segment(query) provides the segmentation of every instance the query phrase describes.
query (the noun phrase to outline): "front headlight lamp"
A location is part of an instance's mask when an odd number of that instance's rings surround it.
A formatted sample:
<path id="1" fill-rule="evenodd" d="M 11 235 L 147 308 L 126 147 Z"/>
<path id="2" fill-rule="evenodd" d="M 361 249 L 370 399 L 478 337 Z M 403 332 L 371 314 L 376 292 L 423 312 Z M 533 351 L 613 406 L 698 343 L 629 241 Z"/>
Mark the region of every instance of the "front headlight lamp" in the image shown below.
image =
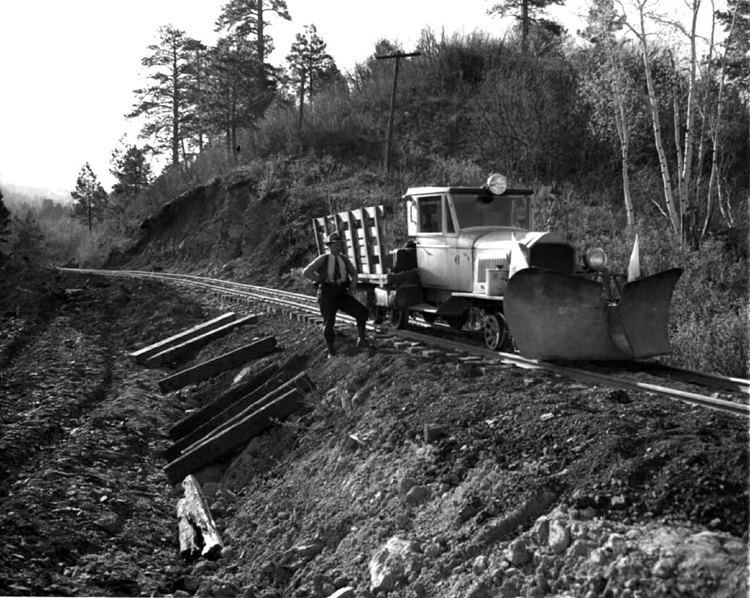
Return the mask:
<path id="1" fill-rule="evenodd" d="M 584 257 L 585 265 L 591 269 L 596 270 L 600 270 L 604 268 L 607 262 L 607 258 L 606 254 L 602 248 L 597 247 L 587 250 Z"/>
<path id="2" fill-rule="evenodd" d="M 507 187 L 507 182 L 506 178 L 502 175 L 497 173 L 492 173 L 488 178 L 486 184 L 487 189 L 494 195 L 501 195 L 506 191 Z"/>

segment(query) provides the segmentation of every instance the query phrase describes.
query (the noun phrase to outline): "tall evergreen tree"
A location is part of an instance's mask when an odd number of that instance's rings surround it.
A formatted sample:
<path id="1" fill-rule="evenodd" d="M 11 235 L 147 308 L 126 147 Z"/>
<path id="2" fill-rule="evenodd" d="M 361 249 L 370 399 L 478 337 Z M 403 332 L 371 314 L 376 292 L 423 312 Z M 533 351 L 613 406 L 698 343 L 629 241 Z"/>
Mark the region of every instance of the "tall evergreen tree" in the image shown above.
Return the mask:
<path id="1" fill-rule="evenodd" d="M 38 219 L 35 214 L 31 209 L 27 209 L 24 217 L 14 217 L 13 222 L 13 237 L 11 250 L 11 254 L 17 262 L 29 265 L 38 264 L 42 258 L 44 236 Z"/>
<path id="2" fill-rule="evenodd" d="M 269 91 L 270 83 L 267 73 L 271 67 L 264 62 L 273 49 L 272 39 L 266 32 L 269 14 L 273 14 L 282 19 L 289 21 L 291 17 L 288 11 L 286 0 L 230 0 L 223 7 L 220 15 L 216 22 L 216 31 L 225 30 L 244 39 L 254 38 L 256 47 L 256 54 L 258 61 L 256 65 L 256 77 L 262 84 L 264 90 Z M 266 104 L 271 102 L 269 97 Z M 273 94 L 267 92 L 268 97 Z"/>
<path id="3" fill-rule="evenodd" d="M 89 231 L 92 229 L 92 223 L 94 219 L 101 219 L 108 205 L 108 196 L 88 162 L 82 166 L 77 179 L 75 189 L 71 192 L 71 196 L 75 201 L 73 209 L 73 215 L 81 219 L 88 222 Z"/>
<path id="4" fill-rule="evenodd" d="M 267 105 L 266 91 L 270 90 L 257 75 L 258 58 L 253 46 L 240 36 L 231 36 L 219 39 L 215 47 L 210 49 L 208 55 L 208 73 L 203 101 L 203 115 L 212 131 L 224 134 L 229 152 L 234 151 L 237 146 L 237 133 L 240 128 L 249 127 L 264 111 Z"/>
<path id="5" fill-rule="evenodd" d="M 112 152 L 110 164 L 111 164 L 110 172 L 117 180 L 112 189 L 112 194 L 118 203 L 136 196 L 151 183 L 152 177 L 151 167 L 146 158 L 146 148 L 138 148 L 135 144 L 122 147 L 118 147 Z"/>
<path id="6" fill-rule="evenodd" d="M 184 32 L 169 24 L 158 29 L 158 42 L 148 46 L 149 54 L 143 58 L 141 64 L 149 70 L 148 80 L 152 83 L 145 88 L 136 89 L 137 103 L 126 117 L 131 118 L 145 115 L 148 119 L 142 130 L 142 136 L 156 139 L 157 147 L 171 150 L 173 165 L 178 163 L 185 139 L 182 127 L 188 115 L 189 89 L 194 71 L 194 65 L 191 54 L 198 42 L 186 36 Z"/>
<path id="7" fill-rule="evenodd" d="M 315 25 L 305 25 L 303 32 L 296 35 L 295 41 L 291 47 L 291 52 L 287 57 L 290 75 L 290 82 L 297 87 L 300 112 L 299 123 L 300 128 L 302 124 L 305 91 L 305 86 L 307 85 L 308 104 L 312 102 L 314 86 L 324 87 L 341 77 L 333 59 L 326 51 L 327 47 L 325 42 L 319 37 Z"/>
<path id="8" fill-rule="evenodd" d="M 501 16 L 512 16 L 520 23 L 522 42 L 522 47 L 526 50 L 530 29 L 532 24 L 538 25 L 551 33 L 558 35 L 562 34 L 562 27 L 558 24 L 548 19 L 544 18 L 546 8 L 552 5 L 564 5 L 565 0 L 502 0 L 501 2 L 493 4 L 487 13 L 491 15 L 497 14 Z"/>

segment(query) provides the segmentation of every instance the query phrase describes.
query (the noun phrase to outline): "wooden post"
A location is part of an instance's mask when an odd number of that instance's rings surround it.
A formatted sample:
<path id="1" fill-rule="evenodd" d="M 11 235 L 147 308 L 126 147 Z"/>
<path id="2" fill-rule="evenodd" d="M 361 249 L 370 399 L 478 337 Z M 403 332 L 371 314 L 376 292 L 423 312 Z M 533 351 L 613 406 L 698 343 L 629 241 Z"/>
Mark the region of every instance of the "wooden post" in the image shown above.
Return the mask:
<path id="1" fill-rule="evenodd" d="M 385 171 L 388 172 L 390 168 L 390 161 L 392 142 L 392 135 L 395 107 L 396 95 L 400 58 L 412 57 L 421 55 L 421 52 L 413 52 L 411 53 L 397 53 L 386 55 L 376 55 L 375 58 L 379 60 L 386 59 L 395 59 L 393 80 L 391 93 L 388 126 L 387 131 L 384 164 Z"/>

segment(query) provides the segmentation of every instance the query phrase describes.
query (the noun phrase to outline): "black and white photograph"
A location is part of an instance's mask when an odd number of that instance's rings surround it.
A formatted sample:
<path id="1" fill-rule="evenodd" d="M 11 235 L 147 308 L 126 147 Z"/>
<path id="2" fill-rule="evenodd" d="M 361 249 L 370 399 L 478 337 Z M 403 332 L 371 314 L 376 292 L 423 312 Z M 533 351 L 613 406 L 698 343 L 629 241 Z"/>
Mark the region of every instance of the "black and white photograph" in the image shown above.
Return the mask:
<path id="1" fill-rule="evenodd" d="M 750 360 L 749 244 L 750 198 L 750 0 L 129 0 L 0 0 L 0 596 L 299 598 L 747 598 L 750 573 Z"/>

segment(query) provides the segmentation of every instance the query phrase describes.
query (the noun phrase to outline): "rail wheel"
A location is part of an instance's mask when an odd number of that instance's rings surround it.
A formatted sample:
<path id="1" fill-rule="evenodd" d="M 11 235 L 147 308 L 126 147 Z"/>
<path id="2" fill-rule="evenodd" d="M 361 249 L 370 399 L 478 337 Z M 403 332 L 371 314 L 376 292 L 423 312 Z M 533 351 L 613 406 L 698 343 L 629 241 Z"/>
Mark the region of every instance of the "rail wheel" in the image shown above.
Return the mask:
<path id="1" fill-rule="evenodd" d="M 404 309 L 393 308 L 388 310 L 387 314 L 389 326 L 396 329 L 401 329 L 405 328 L 408 322 L 408 311 Z"/>
<path id="2" fill-rule="evenodd" d="M 492 350 L 499 350 L 505 347 L 509 342 L 509 334 L 504 317 L 501 313 L 486 313 L 483 319 L 483 336 L 486 347 Z"/>

